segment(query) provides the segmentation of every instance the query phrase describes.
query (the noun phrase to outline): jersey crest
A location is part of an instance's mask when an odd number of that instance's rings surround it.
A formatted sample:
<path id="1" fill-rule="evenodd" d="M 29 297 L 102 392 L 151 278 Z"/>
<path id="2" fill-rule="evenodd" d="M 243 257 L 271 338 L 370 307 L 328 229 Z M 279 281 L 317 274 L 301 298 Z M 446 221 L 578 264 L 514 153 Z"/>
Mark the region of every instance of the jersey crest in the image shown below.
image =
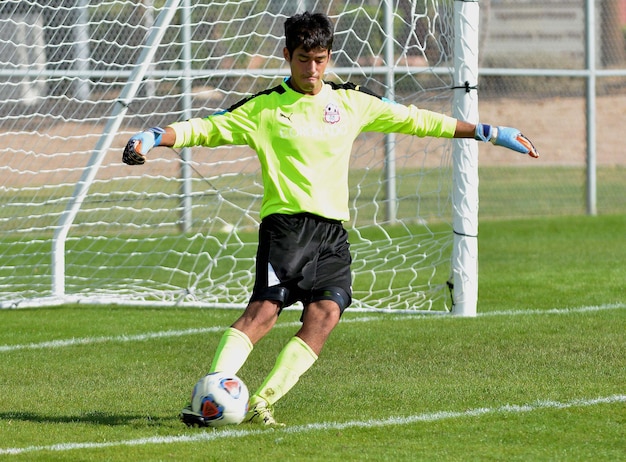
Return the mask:
<path id="1" fill-rule="evenodd" d="M 341 118 L 338 106 L 334 103 L 330 103 L 325 106 L 324 111 L 324 120 L 326 123 L 333 124 L 339 122 Z"/>

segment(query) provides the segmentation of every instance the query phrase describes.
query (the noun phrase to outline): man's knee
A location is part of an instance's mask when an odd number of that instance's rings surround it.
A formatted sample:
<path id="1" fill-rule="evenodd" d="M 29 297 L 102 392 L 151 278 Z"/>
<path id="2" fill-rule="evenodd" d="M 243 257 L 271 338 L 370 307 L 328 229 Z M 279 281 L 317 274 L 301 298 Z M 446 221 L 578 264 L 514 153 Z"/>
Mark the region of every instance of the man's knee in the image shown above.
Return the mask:
<path id="1" fill-rule="evenodd" d="M 282 307 L 278 302 L 269 300 L 260 300 L 258 301 L 251 301 L 246 308 L 241 316 L 233 323 L 233 327 L 245 333 L 250 339 L 253 344 L 254 344 L 268 333 L 272 328 L 276 322 L 281 311 Z"/>
<path id="2" fill-rule="evenodd" d="M 310 302 L 305 304 L 301 318 L 301 322 L 310 321 L 331 329 L 339 322 L 342 315 L 345 298 L 336 296 L 338 292 L 332 291 L 325 291 L 324 293 L 320 293 L 318 297 L 312 297 Z"/>
<path id="3" fill-rule="evenodd" d="M 280 286 L 270 286 L 257 291 L 253 294 L 250 300 L 250 303 L 254 302 L 271 301 L 276 302 L 281 308 L 285 305 L 289 292 L 287 288 Z"/>
<path id="4" fill-rule="evenodd" d="M 340 316 L 344 311 L 351 303 L 351 296 L 345 290 L 340 287 L 327 287 L 329 288 L 314 290 L 311 295 L 310 302 L 314 302 L 324 300 L 330 300 L 335 302 L 339 307 Z"/>

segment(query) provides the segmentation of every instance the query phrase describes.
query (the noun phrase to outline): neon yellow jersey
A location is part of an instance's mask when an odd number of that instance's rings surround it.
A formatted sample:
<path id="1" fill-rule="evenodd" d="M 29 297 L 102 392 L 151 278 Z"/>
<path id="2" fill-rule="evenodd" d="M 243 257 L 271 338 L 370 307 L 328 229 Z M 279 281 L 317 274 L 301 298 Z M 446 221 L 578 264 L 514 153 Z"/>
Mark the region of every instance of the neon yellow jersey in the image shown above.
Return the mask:
<path id="1" fill-rule="evenodd" d="M 291 214 L 306 212 L 327 218 L 345 221 L 349 219 L 349 191 L 348 178 L 349 162 L 354 140 L 361 132 L 404 133 L 418 136 L 453 137 L 456 125 L 456 119 L 437 113 L 395 103 L 378 97 L 352 83 L 338 84 L 324 82 L 322 91 L 314 96 L 297 93 L 284 81 L 280 85 L 240 101 L 227 110 L 205 118 L 196 118 L 170 125 L 176 132 L 176 148 L 194 146 L 248 145 L 257 152 L 261 164 L 264 193 L 260 214 L 261 218 L 274 213 Z"/>

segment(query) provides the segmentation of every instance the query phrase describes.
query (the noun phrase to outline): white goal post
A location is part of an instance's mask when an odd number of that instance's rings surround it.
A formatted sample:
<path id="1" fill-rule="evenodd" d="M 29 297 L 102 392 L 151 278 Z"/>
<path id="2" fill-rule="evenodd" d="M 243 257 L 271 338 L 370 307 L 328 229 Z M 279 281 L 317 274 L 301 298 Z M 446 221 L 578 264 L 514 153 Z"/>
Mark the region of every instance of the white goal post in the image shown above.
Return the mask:
<path id="1" fill-rule="evenodd" d="M 329 80 L 355 82 L 391 99 L 476 121 L 478 2 L 453 0 L 298 0 L 206 0 L 80 1 L 4 0 L 0 5 L 0 113 L 0 304 L 1 308 L 44 306 L 67 303 L 234 307 L 245 306 L 254 280 L 254 257 L 262 186 L 255 152 L 241 147 L 173 149 L 158 148 L 145 166 L 131 167 L 121 163 L 121 152 L 128 138 L 139 129 L 212 114 L 249 95 L 277 84 L 289 72 L 282 59 L 284 19 L 302 10 L 327 12 L 337 27 Z M 477 148 L 474 142 L 363 133 L 355 144 L 350 174 L 351 218 L 347 223 L 354 263 L 354 309 L 475 315 L 477 299 Z"/>

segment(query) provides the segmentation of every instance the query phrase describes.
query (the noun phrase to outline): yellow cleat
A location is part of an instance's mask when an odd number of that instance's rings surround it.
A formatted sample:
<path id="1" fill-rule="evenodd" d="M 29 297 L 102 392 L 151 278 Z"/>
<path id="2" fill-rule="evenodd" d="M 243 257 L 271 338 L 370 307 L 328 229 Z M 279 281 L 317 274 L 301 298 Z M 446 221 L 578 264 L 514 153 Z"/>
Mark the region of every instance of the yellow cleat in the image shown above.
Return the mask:
<path id="1" fill-rule="evenodd" d="M 275 420 L 272 407 L 263 399 L 255 396 L 251 398 L 248 411 L 243 421 L 270 427 L 285 427 L 285 423 L 280 423 Z"/>

